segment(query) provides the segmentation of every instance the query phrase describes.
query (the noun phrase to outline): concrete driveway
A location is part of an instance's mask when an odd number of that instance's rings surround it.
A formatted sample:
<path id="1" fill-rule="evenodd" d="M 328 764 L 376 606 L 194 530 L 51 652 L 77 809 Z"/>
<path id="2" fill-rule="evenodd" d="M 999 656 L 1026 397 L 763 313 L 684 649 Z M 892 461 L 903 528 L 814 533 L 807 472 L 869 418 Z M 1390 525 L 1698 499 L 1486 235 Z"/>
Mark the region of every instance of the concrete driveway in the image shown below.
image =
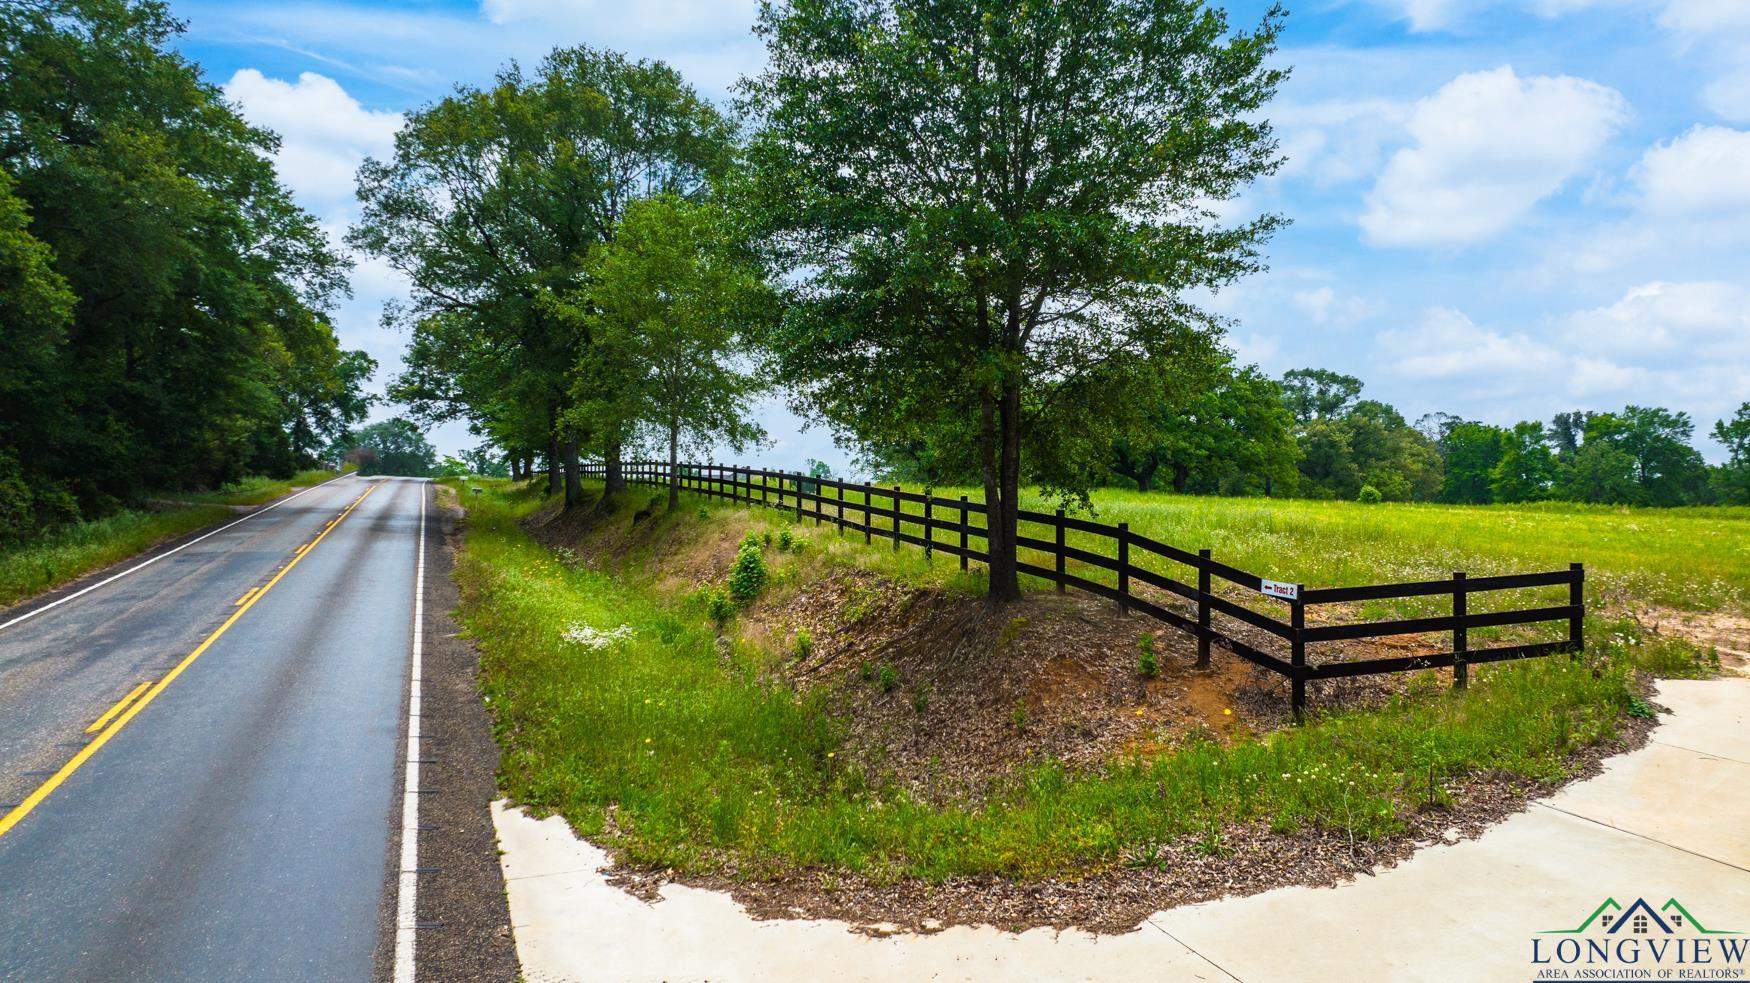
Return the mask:
<path id="1" fill-rule="evenodd" d="M 519 956 L 530 981 L 611 980 L 1127 980 L 1528 980 L 1536 978 L 1658 978 L 1661 970 L 1720 973 L 1666 978 L 1746 979 L 1746 961 L 1726 947 L 1750 945 L 1750 896 L 1750 678 L 1662 682 L 1658 700 L 1673 709 L 1645 748 L 1609 761 L 1603 773 L 1537 803 L 1475 840 L 1428 848 L 1395 868 L 1333 888 L 1290 888 L 1160 912 L 1122 936 L 956 927 L 936 934 L 870 938 L 832 921 L 759 921 L 723 894 L 670 884 L 658 904 L 646 904 L 605 883 L 606 854 L 573 836 L 559 817 L 536 821 L 516 810 L 495 808 Z M 1688 949 L 1666 947 L 1657 963 L 1643 944 L 1682 940 Z"/>

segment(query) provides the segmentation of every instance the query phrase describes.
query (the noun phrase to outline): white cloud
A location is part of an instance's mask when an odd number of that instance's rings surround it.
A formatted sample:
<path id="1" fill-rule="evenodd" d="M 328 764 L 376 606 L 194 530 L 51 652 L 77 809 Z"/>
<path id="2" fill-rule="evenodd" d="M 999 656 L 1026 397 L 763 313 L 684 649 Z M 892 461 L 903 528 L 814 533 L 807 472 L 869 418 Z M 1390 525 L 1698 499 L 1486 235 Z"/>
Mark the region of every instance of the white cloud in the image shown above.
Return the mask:
<path id="1" fill-rule="evenodd" d="M 1739 66 L 1711 82 L 1702 90 L 1702 102 L 1719 117 L 1736 122 L 1750 121 L 1750 45 L 1737 52 L 1735 58 Z"/>
<path id="2" fill-rule="evenodd" d="M 1322 286 L 1312 289 L 1295 292 L 1290 299 L 1293 306 L 1316 325 L 1353 323 L 1381 312 L 1379 305 L 1363 298 L 1338 294 L 1331 286 Z"/>
<path id="3" fill-rule="evenodd" d="M 224 86 L 226 97 L 238 105 L 249 123 L 276 131 L 283 141 L 275 160 L 280 176 L 307 208 L 324 215 L 349 206 L 353 198 L 355 171 L 366 156 L 384 157 L 392 152 L 394 135 L 404 122 L 401 113 L 367 110 L 334 80 L 311 72 L 301 73 L 295 83 L 266 77 L 256 69 L 238 70 Z"/>
<path id="4" fill-rule="evenodd" d="M 1507 335 L 1476 324 L 1463 312 L 1449 308 L 1432 308 L 1425 311 L 1421 323 L 1412 328 L 1384 330 L 1378 337 L 1381 349 L 1392 359 L 1392 370 L 1417 379 L 1449 379 L 1468 376 L 1487 381 L 1496 387 L 1517 377 L 1546 374 L 1562 367 L 1562 354 L 1552 346 L 1522 334 Z"/>
<path id="5" fill-rule="evenodd" d="M 1697 282 L 1673 283 L 1656 281 L 1629 289 L 1619 301 L 1607 306 L 1577 312 L 1569 316 L 1563 336 L 1577 349 L 1601 351 L 1632 356 L 1641 362 L 1677 364 L 1735 362 L 1750 370 L 1750 288 L 1726 282 Z"/>
<path id="6" fill-rule="evenodd" d="M 1384 158 L 1384 145 L 1400 137 L 1410 112 L 1409 103 L 1384 99 L 1349 100 L 1341 99 L 1313 103 L 1272 105 L 1268 116 L 1280 136 L 1285 163 L 1277 173 L 1282 178 L 1307 178 L 1319 185 L 1336 185 L 1375 176 Z"/>
<path id="7" fill-rule="evenodd" d="M 1509 66 L 1461 75 L 1416 105 L 1408 129 L 1416 144 L 1396 152 L 1367 197 L 1367 209 L 1359 221 L 1369 242 L 1383 245 L 1457 246 L 1482 241 L 1504 230 L 1579 171 L 1627 116 L 1626 103 L 1616 90 L 1571 76 L 1519 78 Z"/>
<path id="8" fill-rule="evenodd" d="M 1750 210 L 1750 132 L 1715 126 L 1696 125 L 1680 137 L 1647 150 L 1630 174 L 1641 190 L 1643 207 L 1658 215 L 1712 215 Z"/>

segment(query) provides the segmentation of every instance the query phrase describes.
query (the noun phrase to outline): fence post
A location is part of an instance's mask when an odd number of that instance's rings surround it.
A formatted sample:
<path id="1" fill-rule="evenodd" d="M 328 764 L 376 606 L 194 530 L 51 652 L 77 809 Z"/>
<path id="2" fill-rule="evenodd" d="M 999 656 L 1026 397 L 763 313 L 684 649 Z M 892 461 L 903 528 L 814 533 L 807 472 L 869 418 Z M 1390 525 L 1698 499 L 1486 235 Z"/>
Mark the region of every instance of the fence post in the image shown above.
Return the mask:
<path id="1" fill-rule="evenodd" d="M 1584 568 L 1582 563 L 1571 563 L 1570 568 L 1571 574 L 1569 604 L 1576 610 L 1570 615 L 1569 626 L 1569 643 L 1577 653 L 1584 651 L 1583 619 L 1584 615 Z"/>
<path id="2" fill-rule="evenodd" d="M 863 529 L 865 533 L 865 541 L 866 545 L 872 544 L 872 516 L 871 511 L 874 486 L 870 483 L 864 483 L 862 487 L 864 495 L 863 512 Z"/>
<path id="3" fill-rule="evenodd" d="M 769 482 L 768 477 L 762 470 L 761 477 L 761 503 L 763 507 L 769 507 Z M 749 472 L 751 483 L 752 472 L 751 468 Z"/>
<path id="4" fill-rule="evenodd" d="M 894 551 L 899 551 L 900 544 L 902 504 L 899 497 L 902 487 L 897 485 L 893 487 L 892 504 L 894 512 L 893 529 L 894 536 L 893 545 Z"/>
<path id="5" fill-rule="evenodd" d="M 1453 674 L 1453 685 L 1456 690 L 1465 690 L 1468 685 L 1468 665 L 1466 658 L 1468 647 L 1468 632 L 1462 621 L 1452 631 L 1454 657 Z M 1452 603 L 1452 613 L 1455 618 L 1462 619 L 1468 614 L 1468 593 L 1463 589 L 1466 573 L 1458 570 L 1453 574 L 1454 588 Z"/>
<path id="6" fill-rule="evenodd" d="M 1194 669 L 1206 669 L 1210 666 L 1211 648 L 1209 633 L 1211 625 L 1211 610 L 1208 600 L 1211 589 L 1211 577 L 1207 564 L 1211 557 L 1211 550 L 1206 548 L 1198 551 L 1199 559 L 1205 562 L 1198 564 L 1198 585 L 1199 595 L 1197 607 L 1197 620 L 1200 629 L 1197 642 L 1197 657 Z"/>
<path id="7" fill-rule="evenodd" d="M 925 542 L 924 550 L 927 563 L 933 561 L 933 525 L 932 521 L 933 503 L 933 493 L 927 490 L 924 495 L 923 512 L 923 530 Z"/>
<path id="8" fill-rule="evenodd" d="M 803 493 L 802 472 L 796 471 L 794 480 L 796 495 L 795 509 L 797 522 L 799 522 L 803 519 L 804 504 Z"/>
<path id="9" fill-rule="evenodd" d="M 842 479 L 835 479 L 835 484 L 837 501 L 836 508 L 836 523 L 838 536 L 842 537 L 844 525 L 844 485 Z"/>
<path id="10" fill-rule="evenodd" d="M 960 570 L 965 571 L 969 569 L 968 550 L 968 533 L 967 529 L 969 522 L 968 497 L 964 495 L 959 497 L 960 509 L 959 513 L 960 519 L 959 541 L 960 555 Z"/>
<path id="11" fill-rule="evenodd" d="M 821 525 L 823 512 L 824 487 L 822 479 L 814 478 L 812 482 L 813 491 L 814 523 L 817 528 Z"/>
<path id="12" fill-rule="evenodd" d="M 1306 701 L 1306 669 L 1304 631 L 1304 605 L 1300 598 L 1304 590 L 1297 584 L 1296 597 L 1291 603 L 1291 667 L 1292 671 L 1291 692 L 1291 707 L 1294 720 L 1297 724 L 1303 721 Z"/>
<path id="13" fill-rule="evenodd" d="M 1066 535 L 1064 522 L 1065 512 L 1060 508 L 1055 511 L 1055 571 L 1057 575 L 1056 590 L 1060 593 L 1066 592 L 1066 585 L 1064 579 L 1066 564 L 1064 552 Z"/>
<path id="14" fill-rule="evenodd" d="M 1128 614 L 1129 608 L 1128 600 L 1129 590 L 1129 524 L 1120 522 L 1117 527 L 1117 566 L 1118 589 L 1120 596 L 1118 603 L 1121 614 Z"/>

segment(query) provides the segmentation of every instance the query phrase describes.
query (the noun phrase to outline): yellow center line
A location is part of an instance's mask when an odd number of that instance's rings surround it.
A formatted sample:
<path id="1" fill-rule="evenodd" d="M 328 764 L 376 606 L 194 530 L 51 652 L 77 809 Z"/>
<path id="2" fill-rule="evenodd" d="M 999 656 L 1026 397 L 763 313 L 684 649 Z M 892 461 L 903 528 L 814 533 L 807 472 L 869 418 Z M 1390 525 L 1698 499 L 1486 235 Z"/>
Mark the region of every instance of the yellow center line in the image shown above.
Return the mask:
<path id="1" fill-rule="evenodd" d="M 335 527 L 331 525 L 324 530 L 226 620 L 141 697 L 116 718 L 67 762 L 20 803 L 0 818 L 0 837 L 4 835 L 20 822 L 154 699 L 233 625 L 289 572 L 302 558 Z M 373 484 L 342 512 L 336 523 L 357 508 L 381 484 Z"/>
<path id="2" fill-rule="evenodd" d="M 91 733 L 100 729 L 112 718 L 121 711 L 152 683 L 147 681 L 139 684 L 85 729 L 85 733 Z"/>
<path id="3" fill-rule="evenodd" d="M 234 606 L 240 606 L 249 600 L 255 594 L 259 591 L 259 588 L 252 587 L 234 603 Z"/>

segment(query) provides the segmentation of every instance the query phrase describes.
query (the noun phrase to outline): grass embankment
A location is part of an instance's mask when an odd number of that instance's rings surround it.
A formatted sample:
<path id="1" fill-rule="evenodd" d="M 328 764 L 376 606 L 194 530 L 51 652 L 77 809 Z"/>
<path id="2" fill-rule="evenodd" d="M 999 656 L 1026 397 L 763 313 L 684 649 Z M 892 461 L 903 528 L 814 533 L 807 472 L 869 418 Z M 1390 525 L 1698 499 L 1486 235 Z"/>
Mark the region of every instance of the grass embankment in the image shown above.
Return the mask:
<path id="1" fill-rule="evenodd" d="M 750 878 L 800 869 L 849 871 L 877 879 L 995 873 L 1022 878 L 1070 874 L 1147 860 L 1158 845 L 1188 838 L 1215 853 L 1229 824 L 1267 824 L 1280 832 L 1313 826 L 1378 838 L 1404 829 L 1417 810 L 1444 802 L 1449 784 L 1478 773 L 1517 776 L 1528 784 L 1562 778 L 1574 749 L 1613 737 L 1625 713 L 1647 711 L 1634 694 L 1636 669 L 1658 662 L 1666 671 L 1688 671 L 1694 654 L 1680 643 L 1641 644 L 1628 627 L 1593 631 L 1586 656 L 1474 668 L 1469 692 L 1444 693 L 1433 676 L 1381 709 L 1320 714 L 1309 725 L 1228 743 L 1195 738 L 1158 757 L 1133 756 L 1081 773 L 1048 761 L 1021 767 L 975 804 L 926 804 L 843 752 L 838 724 L 819 695 L 795 694 L 769 671 L 781 655 L 721 639 L 699 595 L 664 597 L 660 570 L 633 563 L 616 573 L 559 560 L 517 524 L 539 504 L 532 494 L 489 483 L 486 495 L 468 497 L 467 545 L 457 565 L 466 625 L 482 652 L 482 681 L 504 753 L 501 782 L 512 800 L 563 814 L 581 833 L 606 840 L 631 862 Z M 685 525 L 719 521 L 723 508 L 688 496 L 679 514 L 646 521 Z M 870 563 L 905 563 L 880 547 L 865 554 Z M 786 525 L 792 520 L 764 512 L 758 522 Z M 791 563 L 790 554 L 768 553 L 773 564 Z"/>
<path id="2" fill-rule="evenodd" d="M 335 471 L 305 471 L 287 479 L 252 477 L 212 492 L 177 495 L 180 505 L 156 511 L 126 510 L 104 518 L 58 527 L 21 546 L 0 551 L 0 607 L 4 607 L 124 559 L 161 542 L 180 536 L 233 515 L 229 506 L 262 504 L 286 494 L 294 487 L 311 485 L 335 477 Z"/>

